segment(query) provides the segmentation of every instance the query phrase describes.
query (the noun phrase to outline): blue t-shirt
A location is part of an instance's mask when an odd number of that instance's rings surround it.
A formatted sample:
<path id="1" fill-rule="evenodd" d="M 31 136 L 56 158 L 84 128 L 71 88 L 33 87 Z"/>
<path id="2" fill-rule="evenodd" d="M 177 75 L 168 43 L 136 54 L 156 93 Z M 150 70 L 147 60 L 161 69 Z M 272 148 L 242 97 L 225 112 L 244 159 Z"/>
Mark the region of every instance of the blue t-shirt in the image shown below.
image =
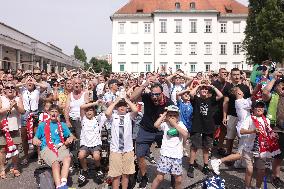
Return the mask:
<path id="1" fill-rule="evenodd" d="M 180 114 L 180 119 L 186 127 L 190 133 L 192 126 L 192 120 L 193 108 L 190 102 L 186 103 L 185 104 L 182 100 L 178 100 L 177 103 L 178 108 L 179 106 Z"/>
<path id="2" fill-rule="evenodd" d="M 41 122 L 38 127 L 36 132 L 35 137 L 42 141 L 41 146 L 41 150 L 42 150 L 47 146 L 46 141 L 46 139 L 44 129 L 46 125 L 46 122 Z M 53 143 L 53 144 L 57 145 L 57 144 L 61 143 L 60 137 L 59 135 L 57 122 L 50 122 L 50 125 L 51 139 Z M 70 137 L 71 133 L 66 123 L 61 122 L 62 126 L 63 134 L 64 138 Z"/>

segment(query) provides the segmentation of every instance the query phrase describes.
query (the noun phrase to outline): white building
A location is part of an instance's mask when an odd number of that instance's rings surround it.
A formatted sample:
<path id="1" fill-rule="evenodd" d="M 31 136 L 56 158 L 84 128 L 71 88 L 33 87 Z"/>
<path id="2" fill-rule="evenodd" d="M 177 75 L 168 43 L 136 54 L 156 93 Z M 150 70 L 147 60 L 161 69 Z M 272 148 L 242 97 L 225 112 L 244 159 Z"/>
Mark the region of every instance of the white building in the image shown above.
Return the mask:
<path id="1" fill-rule="evenodd" d="M 44 43 L 5 24 L 0 22 L 0 69 L 9 70 L 14 70 L 18 69 L 31 70 L 35 65 L 43 70 L 59 72 L 65 69 L 77 68 L 83 66 L 84 63 L 62 52 L 62 50 L 51 43 Z"/>
<path id="2" fill-rule="evenodd" d="M 99 55 L 95 57 L 96 59 L 100 60 L 104 60 L 108 62 L 108 64 L 112 64 L 112 55 L 113 54 L 109 53 L 106 55 Z"/>
<path id="3" fill-rule="evenodd" d="M 217 70 L 222 67 L 229 69 L 236 67 L 244 70 L 249 69 L 246 63 L 245 53 L 241 51 L 241 44 L 245 36 L 244 32 L 246 25 L 246 20 L 248 12 L 248 8 L 234 0 L 134 0 L 130 0 L 126 5 L 113 14 L 111 18 L 113 26 L 112 41 L 112 70 L 115 72 L 144 72 L 158 70 L 164 65 L 167 69 L 171 67 L 173 71 L 180 68 L 190 75 L 194 75 L 200 71 L 206 72 L 210 70 Z"/>

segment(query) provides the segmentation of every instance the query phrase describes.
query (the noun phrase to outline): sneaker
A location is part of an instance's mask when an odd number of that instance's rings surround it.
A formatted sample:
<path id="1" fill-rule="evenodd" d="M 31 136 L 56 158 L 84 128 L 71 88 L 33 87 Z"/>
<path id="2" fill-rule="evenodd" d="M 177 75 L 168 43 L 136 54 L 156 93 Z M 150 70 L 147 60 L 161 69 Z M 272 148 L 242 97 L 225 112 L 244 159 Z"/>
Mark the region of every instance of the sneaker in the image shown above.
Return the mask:
<path id="1" fill-rule="evenodd" d="M 148 179 L 147 175 L 143 175 L 145 176 L 142 176 L 141 181 L 139 185 L 139 188 L 142 189 L 146 188 L 146 187 L 148 183 Z"/>
<path id="2" fill-rule="evenodd" d="M 283 182 L 279 177 L 274 177 L 276 178 L 272 178 L 271 183 L 276 189 L 280 189 L 284 187 L 284 183 Z"/>
<path id="3" fill-rule="evenodd" d="M 80 173 L 79 177 L 78 178 L 78 185 L 80 186 L 84 185 L 87 181 L 88 172 L 86 171 L 81 170 Z"/>
<path id="4" fill-rule="evenodd" d="M 67 183 L 65 183 L 63 184 L 56 189 L 68 189 L 68 187 Z"/>
<path id="5" fill-rule="evenodd" d="M 211 162 L 211 166 L 215 174 L 219 175 L 220 174 L 220 170 L 221 160 L 219 159 L 215 159 L 211 160 L 210 164 Z"/>
<path id="6" fill-rule="evenodd" d="M 187 172 L 187 176 L 191 178 L 194 178 L 194 166 L 192 165 L 190 165 Z"/>
<path id="7" fill-rule="evenodd" d="M 207 175 L 211 172 L 208 166 L 207 165 L 203 167 L 202 172 L 203 174 Z"/>

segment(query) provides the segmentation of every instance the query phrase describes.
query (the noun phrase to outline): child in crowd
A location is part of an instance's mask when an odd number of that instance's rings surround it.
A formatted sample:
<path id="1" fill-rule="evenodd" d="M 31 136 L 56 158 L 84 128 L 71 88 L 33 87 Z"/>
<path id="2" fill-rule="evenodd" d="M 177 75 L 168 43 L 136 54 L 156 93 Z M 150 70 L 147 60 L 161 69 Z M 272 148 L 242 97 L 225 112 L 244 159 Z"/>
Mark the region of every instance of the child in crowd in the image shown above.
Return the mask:
<path id="1" fill-rule="evenodd" d="M 183 123 L 179 121 L 179 107 L 173 105 L 166 107 L 167 111 L 162 114 L 155 123 L 154 126 L 165 133 L 163 135 L 161 150 L 160 151 L 161 154 L 158 162 L 157 167 L 158 174 L 154 180 L 152 185 L 152 189 L 156 189 L 163 180 L 165 174 L 169 174 L 174 175 L 175 179 L 175 188 L 180 189 L 182 180 L 182 168 L 183 146 L 183 142 L 188 138 L 188 132 L 186 127 Z"/>
<path id="2" fill-rule="evenodd" d="M 219 159 L 215 159 L 211 161 L 211 165 L 214 172 L 219 175 L 220 173 L 219 168 L 222 163 L 227 162 L 235 161 L 235 167 L 237 168 L 241 166 L 242 165 L 241 161 L 236 161 L 241 159 L 241 154 L 243 149 L 243 145 L 245 137 L 240 135 L 240 129 L 246 119 L 250 116 L 250 112 L 252 103 L 251 98 L 244 99 L 244 94 L 240 88 L 239 87 L 235 87 L 231 89 L 231 93 L 236 96 L 235 104 L 236 112 L 238 117 L 237 128 L 236 126 L 238 135 L 240 138 L 238 148 L 238 152 L 234 154 L 231 154 L 223 158 Z"/>
<path id="3" fill-rule="evenodd" d="M 71 133 L 66 124 L 67 123 L 59 122 L 58 119 L 60 108 L 56 105 L 52 105 L 49 110 L 50 119 L 46 122 L 41 122 L 39 125 L 32 143 L 37 146 L 40 146 L 41 150 L 41 156 L 45 163 L 52 168 L 53 178 L 57 189 L 68 189 L 67 181 L 71 159 L 69 151 L 66 145 L 70 145 L 73 141 L 74 138 Z M 61 169 L 61 163 L 63 164 Z"/>
<path id="4" fill-rule="evenodd" d="M 213 145 L 213 135 L 215 130 L 214 125 L 214 115 L 217 105 L 217 101 L 221 99 L 223 95 L 217 88 L 211 85 L 199 84 L 195 88 L 191 90 L 190 95 L 193 108 L 193 117 L 191 135 L 190 139 L 192 143 L 190 153 L 190 163 L 187 174 L 188 177 L 194 178 L 194 162 L 196 155 L 198 149 L 203 149 L 203 154 L 204 166 L 202 172 L 207 175 L 210 171 L 208 165 L 209 155 L 209 151 Z M 213 90 L 217 95 L 211 95 L 208 90 Z M 199 89 L 199 96 L 196 94 Z"/>
<path id="5" fill-rule="evenodd" d="M 122 175 L 122 189 L 127 189 L 129 179 L 129 175 L 135 173 L 134 155 L 132 137 L 132 122 L 138 114 L 138 109 L 136 105 L 126 98 L 121 98 L 119 95 L 115 100 L 107 109 L 104 113 L 110 122 L 111 126 L 111 135 L 112 135 L 110 147 L 109 167 L 109 171 L 108 175 L 113 178 L 112 187 L 114 189 L 119 189 L 120 182 L 120 178 Z M 127 109 L 128 105 L 132 111 L 127 113 Z M 116 107 L 117 111 L 113 111 Z"/>
<path id="6" fill-rule="evenodd" d="M 271 128 L 269 119 L 264 116 L 265 103 L 262 101 L 256 101 L 253 106 L 253 116 L 248 116 L 244 122 L 241 126 L 240 130 L 240 134 L 247 135 L 244 140 L 243 147 L 242 157 L 245 159 L 247 167 L 246 170 L 245 181 L 246 189 L 251 189 L 251 184 L 253 172 L 253 161 L 257 170 L 256 179 L 256 185 L 255 189 L 260 189 L 262 184 L 265 173 L 265 165 L 266 159 L 274 156 L 281 153 L 279 147 L 276 135 Z"/>
<path id="7" fill-rule="evenodd" d="M 100 124 L 99 123 L 98 117 L 96 115 L 95 106 L 99 104 L 100 100 L 96 102 L 88 103 L 80 106 L 81 123 L 82 127 L 80 138 L 80 147 L 78 156 L 82 169 L 78 178 L 78 182 L 80 186 L 84 185 L 87 181 L 88 173 L 88 169 L 86 157 L 91 154 L 93 156 L 95 163 L 96 168 L 95 166 L 96 174 L 97 178 L 101 178 L 103 174 L 100 168 L 101 151 L 101 147 L 102 143 L 101 136 L 102 125 Z"/>

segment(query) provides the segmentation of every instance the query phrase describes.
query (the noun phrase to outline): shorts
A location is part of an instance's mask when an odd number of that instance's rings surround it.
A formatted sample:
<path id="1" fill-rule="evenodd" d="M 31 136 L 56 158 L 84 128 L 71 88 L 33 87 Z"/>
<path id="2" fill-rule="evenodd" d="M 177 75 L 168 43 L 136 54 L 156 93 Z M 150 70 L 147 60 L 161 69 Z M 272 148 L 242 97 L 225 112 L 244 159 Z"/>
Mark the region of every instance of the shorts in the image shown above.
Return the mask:
<path id="1" fill-rule="evenodd" d="M 265 166 L 266 160 L 265 158 L 254 158 L 252 153 L 250 152 L 245 151 L 243 150 L 242 154 L 242 158 L 244 159 L 246 163 L 246 167 L 253 167 L 254 163 L 256 165 L 254 166 L 258 169 L 261 169 L 262 170 L 266 168 Z"/>
<path id="2" fill-rule="evenodd" d="M 51 167 L 53 163 L 57 161 L 58 162 L 62 162 L 64 158 L 70 156 L 69 149 L 67 149 L 65 145 L 62 145 L 62 146 L 58 148 L 58 158 L 55 153 L 46 146 L 40 153 L 41 157 L 45 162 L 45 163 Z"/>
<path id="3" fill-rule="evenodd" d="M 237 135 L 237 131 L 236 127 L 238 122 L 238 117 L 233 116 L 229 115 L 228 114 L 227 130 L 227 139 L 233 139 L 231 140 L 235 139 L 236 135 Z"/>
<path id="4" fill-rule="evenodd" d="M 141 127 L 140 127 L 137 135 L 136 142 L 136 156 L 139 157 L 144 157 L 150 154 L 150 148 L 153 142 L 158 141 L 156 140 L 160 137 L 157 137 L 157 133 L 149 132 L 145 130 Z"/>
<path id="5" fill-rule="evenodd" d="M 83 146 L 80 147 L 79 152 L 81 151 L 85 151 L 88 157 L 89 154 L 93 155 L 92 154 L 97 151 L 98 152 L 100 152 L 102 150 L 101 145 L 100 145 L 93 147 L 88 147 L 83 145 Z"/>
<path id="6" fill-rule="evenodd" d="M 35 111 L 27 111 L 23 114 L 21 114 L 21 127 L 26 127 L 27 120 L 30 112 L 32 112 L 35 116 L 35 118 L 36 116 L 38 120 L 38 111 L 37 110 Z M 36 121 L 34 118 L 34 123 Z M 36 124 L 35 124 L 36 126 L 38 125 Z M 38 124 L 38 121 L 37 122 Z"/>
<path id="7" fill-rule="evenodd" d="M 200 149 L 204 148 L 205 149 L 209 149 L 213 147 L 213 134 L 209 134 L 195 133 L 191 133 L 190 139 L 191 143 L 191 147 L 196 149 Z"/>
<path id="8" fill-rule="evenodd" d="M 279 137 L 278 140 L 278 142 L 281 153 L 275 156 L 274 158 L 280 159 L 284 159 L 284 133 L 279 132 L 277 133 Z"/>
<path id="9" fill-rule="evenodd" d="M 183 171 L 182 166 L 182 159 L 166 157 L 161 155 L 157 163 L 157 171 L 158 171 L 165 174 L 182 175 Z"/>
<path id="10" fill-rule="evenodd" d="M 127 175 L 134 174 L 135 172 L 134 155 L 134 151 L 124 153 L 110 152 L 109 163 L 109 169 L 108 176 L 113 177 L 113 178 L 116 177 L 120 176 L 124 174 Z"/>
<path id="11" fill-rule="evenodd" d="M 20 132 L 19 130 L 14 130 L 16 131 L 10 131 L 11 138 L 12 138 L 15 145 L 18 145 L 22 143 L 22 141 L 21 137 Z M 0 146 L 4 146 L 8 143 L 6 143 L 6 139 L 5 135 L 1 130 L 0 132 Z"/>

